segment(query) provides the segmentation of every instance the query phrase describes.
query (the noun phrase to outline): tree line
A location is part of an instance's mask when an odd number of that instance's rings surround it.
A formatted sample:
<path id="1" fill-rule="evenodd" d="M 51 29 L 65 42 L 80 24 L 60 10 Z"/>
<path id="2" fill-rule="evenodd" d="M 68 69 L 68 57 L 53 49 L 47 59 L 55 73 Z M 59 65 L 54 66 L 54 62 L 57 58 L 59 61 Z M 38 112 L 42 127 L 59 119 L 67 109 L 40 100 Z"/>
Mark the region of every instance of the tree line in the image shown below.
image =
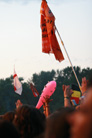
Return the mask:
<path id="1" fill-rule="evenodd" d="M 40 95 L 44 87 L 48 82 L 49 81 L 55 80 L 57 83 L 57 87 L 55 92 L 52 96 L 52 97 L 50 98 L 54 100 L 50 103 L 50 107 L 51 111 L 52 112 L 61 107 L 62 105 L 63 107 L 64 101 L 62 87 L 63 84 L 67 85 L 76 84 L 77 84 L 76 80 L 72 71 L 72 68 L 70 67 L 66 67 L 65 69 L 61 70 L 42 71 L 39 73 L 34 73 L 31 78 L 29 78 L 27 82 L 23 82 L 23 77 L 20 77 L 19 79 L 21 82 L 23 87 L 23 91 L 21 96 L 15 93 L 14 91 L 13 80 L 13 76 L 11 76 L 5 79 L 0 79 L 0 114 L 3 114 L 8 111 L 14 110 L 16 108 L 15 104 L 18 99 L 20 99 L 23 104 L 27 104 L 31 105 L 36 106 L 37 103 L 39 99 L 39 97 L 36 98 L 34 97 L 30 88 L 30 83 L 32 82 L 35 86 L 39 93 Z M 88 79 L 92 74 L 92 69 L 90 68 L 82 69 L 78 66 L 73 68 L 75 69 L 77 75 L 80 82 L 81 84 L 81 80 L 84 76 Z"/>

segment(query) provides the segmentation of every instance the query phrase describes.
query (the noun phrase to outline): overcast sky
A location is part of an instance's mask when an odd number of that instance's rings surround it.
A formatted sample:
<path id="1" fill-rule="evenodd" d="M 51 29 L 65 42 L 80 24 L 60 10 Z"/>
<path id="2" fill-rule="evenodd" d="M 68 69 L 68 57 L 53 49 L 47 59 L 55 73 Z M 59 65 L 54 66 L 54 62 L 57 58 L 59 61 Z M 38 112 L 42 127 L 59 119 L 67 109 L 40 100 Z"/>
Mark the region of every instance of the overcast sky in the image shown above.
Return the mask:
<path id="1" fill-rule="evenodd" d="M 19 76 L 23 76 L 25 80 L 26 80 L 31 77 L 33 73 L 38 73 L 42 70 L 47 71 L 53 69 L 62 69 L 70 65 L 61 44 L 60 45 L 61 48 L 63 52 L 65 59 L 63 62 L 59 63 L 59 62 L 55 60 L 54 56 L 52 54 L 50 55 L 42 53 L 41 39 L 40 18 L 40 10 L 41 0 L 0 0 L 0 78 L 4 78 L 9 77 L 12 73 L 13 75 L 13 68 L 15 63 L 15 65 L 16 71 Z M 79 66 L 83 68 L 86 67 L 91 67 L 92 69 L 92 1 L 90 0 L 48 0 L 49 7 L 50 7 L 56 18 L 56 25 L 58 29 L 65 44 L 67 50 L 72 61 L 73 65 Z"/>

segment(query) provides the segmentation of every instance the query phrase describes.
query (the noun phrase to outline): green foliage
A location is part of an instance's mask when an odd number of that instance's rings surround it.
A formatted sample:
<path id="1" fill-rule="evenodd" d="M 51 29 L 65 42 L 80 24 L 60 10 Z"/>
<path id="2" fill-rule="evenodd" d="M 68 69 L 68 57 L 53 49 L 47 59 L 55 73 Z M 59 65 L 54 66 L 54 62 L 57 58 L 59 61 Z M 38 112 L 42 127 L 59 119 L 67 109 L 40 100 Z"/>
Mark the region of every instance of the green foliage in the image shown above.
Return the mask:
<path id="1" fill-rule="evenodd" d="M 28 82 L 24 82 L 23 84 L 23 79 L 22 77 L 18 79 L 22 82 L 23 89 L 23 92 L 21 96 L 17 94 L 14 92 L 13 83 L 13 76 L 11 76 L 8 78 L 4 79 L 0 79 L 0 114 L 3 114 L 8 111 L 16 109 L 15 108 L 15 104 L 18 99 L 20 99 L 23 104 L 27 104 L 36 106 L 37 102 L 38 102 L 39 98 L 35 98 L 33 95 L 29 84 L 32 82 L 35 86 L 41 95 L 41 93 L 44 87 L 48 82 L 49 81 L 55 80 L 57 83 L 57 87 L 55 92 L 52 96 L 53 101 L 50 103 L 50 107 L 51 111 L 52 112 L 61 107 L 62 106 L 64 101 L 63 97 L 62 84 L 69 85 L 73 83 L 77 84 L 76 80 L 72 71 L 71 67 L 68 67 L 62 70 L 59 70 L 55 71 L 55 70 L 44 72 L 46 71 L 42 71 L 38 74 L 33 74 L 32 78 L 29 79 Z M 79 67 L 74 67 L 75 70 L 77 75 L 80 82 L 81 84 L 81 80 L 83 76 L 87 77 L 87 80 L 92 74 L 92 69 L 88 68 L 80 70 L 82 69 Z"/>

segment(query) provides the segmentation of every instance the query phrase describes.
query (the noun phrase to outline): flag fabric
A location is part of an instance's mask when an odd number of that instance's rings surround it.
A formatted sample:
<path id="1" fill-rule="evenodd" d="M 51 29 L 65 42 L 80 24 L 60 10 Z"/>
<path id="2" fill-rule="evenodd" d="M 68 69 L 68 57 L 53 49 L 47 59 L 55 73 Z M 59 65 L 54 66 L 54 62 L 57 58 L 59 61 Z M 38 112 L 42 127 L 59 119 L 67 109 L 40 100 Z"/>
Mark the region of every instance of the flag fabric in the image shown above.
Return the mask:
<path id="1" fill-rule="evenodd" d="M 38 91 L 36 89 L 32 83 L 31 82 L 30 87 L 31 89 L 34 96 L 34 97 L 38 97 L 39 95 Z"/>
<path id="2" fill-rule="evenodd" d="M 78 86 L 73 84 L 72 85 L 71 90 L 72 88 L 73 94 L 71 96 L 71 101 L 74 100 L 75 100 L 75 101 L 78 106 L 81 95 L 81 92 Z"/>
<path id="3" fill-rule="evenodd" d="M 64 57 L 61 50 L 55 34 L 55 18 L 48 5 L 46 1 L 47 0 L 42 0 L 42 2 L 40 12 L 41 16 L 41 20 L 40 24 L 42 32 L 42 52 L 46 53 L 50 54 L 48 53 L 53 53 L 55 56 L 56 60 L 60 61 L 60 63 L 63 59 L 64 61 Z"/>
<path id="4" fill-rule="evenodd" d="M 14 90 L 17 94 L 21 95 L 22 93 L 22 85 L 18 78 L 17 74 L 16 73 L 14 69 L 14 77 L 13 75 L 14 83 Z"/>

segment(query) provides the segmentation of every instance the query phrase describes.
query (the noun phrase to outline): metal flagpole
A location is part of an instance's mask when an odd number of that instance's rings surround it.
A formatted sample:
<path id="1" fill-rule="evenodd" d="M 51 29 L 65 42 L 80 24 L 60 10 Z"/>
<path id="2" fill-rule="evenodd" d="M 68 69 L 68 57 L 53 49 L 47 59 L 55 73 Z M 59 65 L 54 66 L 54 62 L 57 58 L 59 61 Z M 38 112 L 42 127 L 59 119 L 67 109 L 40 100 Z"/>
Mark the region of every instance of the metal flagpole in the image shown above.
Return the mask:
<path id="1" fill-rule="evenodd" d="M 81 88 L 80 82 L 79 82 L 78 78 L 74 69 L 71 61 L 66 49 L 61 37 L 58 30 L 57 29 L 55 25 L 55 28 L 60 39 L 62 44 L 67 56 L 72 68 L 72 70 L 74 74 L 78 84 L 79 88 Z"/>

